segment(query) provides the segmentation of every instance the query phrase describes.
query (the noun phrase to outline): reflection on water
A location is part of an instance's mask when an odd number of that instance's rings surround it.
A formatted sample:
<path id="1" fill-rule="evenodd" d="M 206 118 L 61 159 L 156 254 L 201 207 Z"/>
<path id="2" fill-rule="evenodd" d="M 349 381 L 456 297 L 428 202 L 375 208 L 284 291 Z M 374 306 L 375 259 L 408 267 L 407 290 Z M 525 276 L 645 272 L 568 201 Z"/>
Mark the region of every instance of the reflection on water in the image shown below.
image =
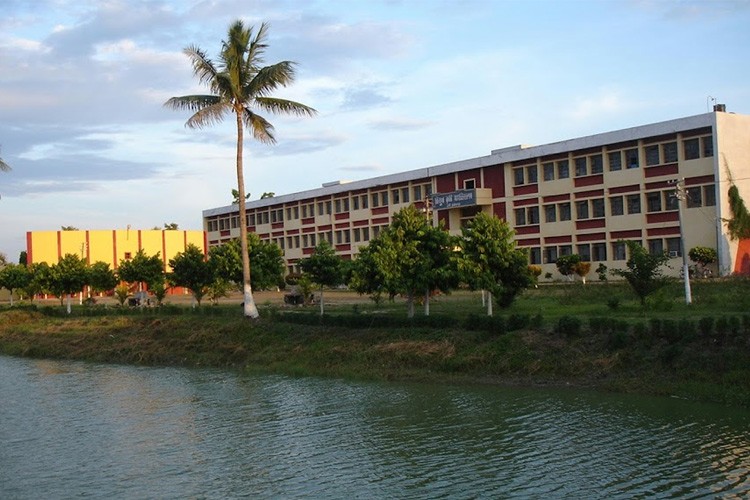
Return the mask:
<path id="1" fill-rule="evenodd" d="M 226 371 L 128 367 L 0 357 L 0 495 L 4 498 L 66 498 L 79 496 L 145 498 L 259 497 L 368 498 L 585 497 L 589 498 L 678 497 L 743 497 L 750 494 L 750 412 L 671 399 L 648 398 L 575 391 L 367 383 L 307 378 L 243 376 Z"/>

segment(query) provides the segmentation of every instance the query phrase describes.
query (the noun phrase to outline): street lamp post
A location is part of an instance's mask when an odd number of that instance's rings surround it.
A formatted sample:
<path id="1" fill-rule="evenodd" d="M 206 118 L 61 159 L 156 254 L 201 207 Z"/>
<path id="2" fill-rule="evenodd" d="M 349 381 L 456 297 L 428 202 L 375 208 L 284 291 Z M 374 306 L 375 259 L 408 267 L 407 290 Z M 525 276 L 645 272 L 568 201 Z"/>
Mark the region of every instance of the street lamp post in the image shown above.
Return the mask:
<path id="1" fill-rule="evenodd" d="M 692 299 L 688 260 L 685 244 L 685 236 L 684 232 L 682 208 L 683 201 L 686 201 L 687 196 L 684 184 L 684 179 L 672 181 L 675 185 L 675 192 L 674 196 L 676 197 L 678 206 L 678 219 L 680 234 L 680 251 L 682 255 L 683 265 L 683 275 L 685 299 L 686 304 L 692 304 Z"/>

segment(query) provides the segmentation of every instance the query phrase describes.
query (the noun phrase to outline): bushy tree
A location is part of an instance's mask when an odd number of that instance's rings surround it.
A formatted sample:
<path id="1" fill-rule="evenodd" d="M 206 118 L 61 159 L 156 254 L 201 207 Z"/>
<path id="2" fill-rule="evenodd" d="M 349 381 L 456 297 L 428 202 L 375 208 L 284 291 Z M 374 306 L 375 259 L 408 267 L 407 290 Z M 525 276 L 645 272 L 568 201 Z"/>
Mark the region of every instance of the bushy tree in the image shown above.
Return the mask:
<path id="1" fill-rule="evenodd" d="M 626 263 L 626 269 L 618 269 L 612 270 L 613 274 L 624 278 L 629 284 L 635 293 L 639 298 L 642 306 L 645 306 L 647 296 L 666 285 L 667 281 L 661 270 L 662 266 L 669 260 L 667 253 L 651 254 L 641 245 L 637 242 L 633 241 L 625 241 L 629 254 L 629 258 Z"/>
<path id="2" fill-rule="evenodd" d="M 337 255 L 335 251 L 327 240 L 321 239 L 311 255 L 311 256 L 300 261 L 300 266 L 302 271 L 309 276 L 310 280 L 319 286 L 320 298 L 319 302 L 320 308 L 320 315 L 324 315 L 324 304 L 323 291 L 325 286 L 333 287 L 343 283 L 344 277 L 344 272 L 343 259 Z"/>
<path id="3" fill-rule="evenodd" d="M 559 272 L 568 279 L 572 279 L 572 275 L 576 272 L 575 270 L 577 265 L 581 262 L 581 257 L 577 254 L 570 254 L 557 257 L 556 266 Z"/>
<path id="4" fill-rule="evenodd" d="M 492 307 L 493 297 L 500 307 L 510 306 L 518 294 L 533 284 L 533 277 L 528 267 L 528 258 L 525 251 L 516 247 L 513 231 L 507 223 L 493 216 L 480 212 L 468 225 L 462 228 L 462 236 L 460 240 L 461 256 L 459 264 L 463 277 L 472 289 L 488 291 L 491 295 L 488 305 L 488 316 L 493 314 Z"/>
<path id="5" fill-rule="evenodd" d="M 169 260 L 169 264 L 172 269 L 168 276 L 169 282 L 176 286 L 182 286 L 188 288 L 197 302 L 199 306 L 203 297 L 207 292 L 210 285 L 214 282 L 215 278 L 214 270 L 211 264 L 205 257 L 203 253 L 199 248 L 192 244 L 188 244 L 184 252 L 178 253 L 174 258 Z"/>
<path id="6" fill-rule="evenodd" d="M 83 287 L 87 284 L 89 278 L 87 265 L 85 261 L 76 254 L 66 254 L 55 264 L 50 267 L 49 284 L 51 292 L 59 297 L 62 305 L 63 298 L 67 296 L 67 312 L 71 313 L 71 295 L 82 291 Z"/>
<path id="7" fill-rule="evenodd" d="M 581 279 L 584 286 L 586 282 L 586 277 L 591 269 L 591 262 L 581 261 L 575 265 L 573 269 L 574 273 L 578 275 Z"/>
<path id="8" fill-rule="evenodd" d="M 378 235 L 372 252 L 365 255 L 365 259 L 371 259 L 370 269 L 363 268 L 371 279 L 383 279 L 381 289 L 387 290 L 390 294 L 403 294 L 407 300 L 408 317 L 413 317 L 415 297 L 424 296 L 425 315 L 429 315 L 429 297 L 432 292 L 439 290 L 447 293 L 458 284 L 457 268 L 452 256 L 454 241 L 446 231 L 431 226 L 425 215 L 412 205 L 394 214 L 392 223 Z M 371 283 L 364 288 L 377 289 L 377 285 Z"/>
<path id="9" fill-rule="evenodd" d="M 253 263 L 251 278 L 251 286 L 255 289 L 265 289 L 275 287 L 283 280 L 284 263 L 282 250 L 275 244 L 261 240 L 255 233 L 249 233 L 247 241 L 249 256 Z M 240 241 L 235 239 L 216 247 L 212 247 L 209 252 L 209 259 L 214 267 L 217 277 L 241 286 L 243 277 Z"/>
<path id="10" fill-rule="evenodd" d="M 389 288 L 384 276 L 375 258 L 380 251 L 380 247 L 383 246 L 383 241 L 379 238 L 373 238 L 366 246 L 360 247 L 352 266 L 352 273 L 349 282 L 349 287 L 361 295 L 367 294 L 375 303 L 379 303 L 382 299 L 382 295 L 386 294 L 391 298 L 395 296 L 397 292 Z"/>
<path id="11" fill-rule="evenodd" d="M 142 248 L 136 254 L 131 260 L 122 260 L 119 265 L 117 272 L 120 280 L 133 284 L 137 283 L 142 290 L 141 284 L 145 283 L 149 288 L 153 288 L 157 284 L 164 283 L 165 278 L 164 265 L 159 252 L 152 256 L 147 256 Z"/>
<path id="12" fill-rule="evenodd" d="M 13 295 L 14 291 L 23 290 L 31 281 L 32 277 L 29 271 L 25 266 L 18 264 L 9 264 L 0 269 L 0 288 L 8 289 L 10 293 L 10 305 L 13 306 Z"/>
<path id="13" fill-rule="evenodd" d="M 26 266 L 31 277 L 30 281 L 23 289 L 24 293 L 33 304 L 34 297 L 38 294 L 49 292 L 50 275 L 51 273 L 49 265 L 45 262 L 38 263 L 32 263 Z"/>
<path id="14" fill-rule="evenodd" d="M 265 143 L 274 143 L 273 126 L 257 111 L 305 116 L 315 115 L 314 109 L 298 102 L 272 97 L 272 93 L 278 88 L 291 84 L 295 77 L 295 62 L 283 61 L 270 66 L 263 66 L 268 27 L 264 22 L 254 35 L 252 28 L 248 28 L 238 19 L 230 26 L 226 40 L 222 42 L 217 65 L 199 47 L 191 46 L 183 50 L 192 62 L 194 74 L 202 84 L 207 84 L 211 93 L 207 95 L 188 95 L 169 99 L 164 105 L 179 110 L 187 110 L 193 113 L 185 125 L 191 128 L 202 128 L 222 121 L 225 116 L 234 114 L 237 132 L 236 169 L 238 188 L 237 199 L 239 206 L 240 240 L 241 251 L 244 315 L 253 319 L 259 316 L 252 294 L 250 254 L 248 247 L 245 188 L 243 162 L 244 129 L 247 128 L 255 139 Z"/>
<path id="15" fill-rule="evenodd" d="M 98 261 L 89 266 L 88 271 L 88 278 L 87 283 L 93 292 L 98 293 L 106 292 L 114 289 L 118 282 L 116 273 L 111 269 L 109 263 Z"/>
<path id="16" fill-rule="evenodd" d="M 704 267 L 716 262 L 718 258 L 717 253 L 715 249 L 708 247 L 698 246 L 690 249 L 688 253 L 689 258 L 694 262 Z"/>

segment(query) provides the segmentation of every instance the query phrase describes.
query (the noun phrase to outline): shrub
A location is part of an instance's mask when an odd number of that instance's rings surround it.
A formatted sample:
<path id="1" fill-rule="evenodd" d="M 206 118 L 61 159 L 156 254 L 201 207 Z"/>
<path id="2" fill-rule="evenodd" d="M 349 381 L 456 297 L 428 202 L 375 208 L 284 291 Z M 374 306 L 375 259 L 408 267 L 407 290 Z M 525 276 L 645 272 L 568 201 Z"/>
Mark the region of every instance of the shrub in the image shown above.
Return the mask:
<path id="1" fill-rule="evenodd" d="M 714 322 L 714 317 L 704 317 L 699 320 L 698 324 L 698 328 L 701 335 L 706 336 L 711 336 L 713 332 Z"/>
<path id="2" fill-rule="evenodd" d="M 507 331 L 511 331 L 518 330 L 525 328 L 529 325 L 530 319 L 529 315 L 525 314 L 512 314 L 508 317 L 507 324 Z"/>
<path id="3" fill-rule="evenodd" d="M 568 336 L 576 336 L 580 335 L 581 329 L 581 321 L 579 318 L 571 316 L 564 316 L 559 319 L 557 325 L 557 332 L 563 335 Z"/>
<path id="4" fill-rule="evenodd" d="M 619 308 L 620 302 L 620 298 L 615 296 L 611 296 L 607 301 L 607 307 L 612 310 L 616 310 Z"/>

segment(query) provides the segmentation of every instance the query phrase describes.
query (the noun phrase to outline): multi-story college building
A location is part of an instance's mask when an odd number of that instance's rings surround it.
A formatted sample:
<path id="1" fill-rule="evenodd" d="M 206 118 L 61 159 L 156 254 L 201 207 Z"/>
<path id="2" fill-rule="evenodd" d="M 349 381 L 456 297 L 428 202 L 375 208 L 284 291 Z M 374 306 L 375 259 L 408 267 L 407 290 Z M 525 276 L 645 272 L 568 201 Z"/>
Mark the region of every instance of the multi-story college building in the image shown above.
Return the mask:
<path id="1" fill-rule="evenodd" d="M 296 271 L 299 260 L 311 254 L 317 243 L 325 237 L 344 258 L 351 258 L 389 223 L 394 213 L 411 204 L 425 210 L 454 234 L 481 210 L 507 220 L 514 229 L 518 246 L 528 249 L 530 264 L 542 265 L 544 272 L 556 272 L 554 264 L 558 256 L 576 253 L 595 264 L 603 263 L 610 268 L 623 268 L 627 258 L 625 240 L 636 240 L 653 252 L 669 252 L 674 274 L 681 268 L 681 235 L 685 240 L 685 251 L 698 245 L 718 249 L 720 274 L 750 270 L 750 255 L 737 255 L 741 245 L 729 238 L 723 220 L 731 216 L 726 193 L 732 181 L 750 203 L 750 116 L 724 112 L 724 105 L 717 105 L 714 112 L 538 146 L 516 146 L 496 150 L 485 156 L 365 180 L 324 184 L 321 188 L 247 202 L 248 230 L 284 249 L 288 271 Z M 203 211 L 209 246 L 220 244 L 239 236 L 239 217 L 237 204 Z M 674 193 L 679 184 L 685 200 L 680 202 Z"/>

